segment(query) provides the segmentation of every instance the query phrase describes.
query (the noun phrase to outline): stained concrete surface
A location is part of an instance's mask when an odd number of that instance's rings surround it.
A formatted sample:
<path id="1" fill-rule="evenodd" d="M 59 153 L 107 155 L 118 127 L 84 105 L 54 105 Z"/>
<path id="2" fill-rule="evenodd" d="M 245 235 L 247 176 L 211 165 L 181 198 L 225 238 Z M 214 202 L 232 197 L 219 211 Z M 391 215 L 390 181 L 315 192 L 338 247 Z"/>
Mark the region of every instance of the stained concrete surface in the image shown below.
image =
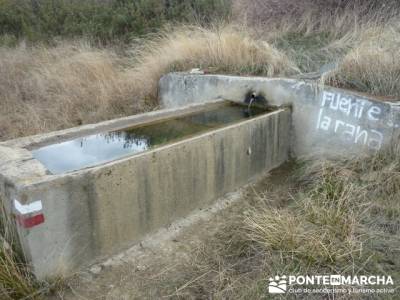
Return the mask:
<path id="1" fill-rule="evenodd" d="M 267 184 L 281 185 L 284 189 L 290 169 L 286 166 L 273 171 L 274 176 L 266 172 L 255 181 L 219 199 L 212 205 L 202 209 L 196 209 L 185 218 L 172 223 L 171 225 L 145 237 L 141 243 L 86 270 L 81 272 L 67 281 L 65 290 L 59 290 L 56 295 L 49 296 L 48 300 L 97 299 L 116 300 L 178 298 L 173 292 L 181 288 L 183 283 L 175 279 L 182 278 L 182 266 L 191 262 L 193 255 L 208 243 L 211 237 L 223 227 L 227 218 L 231 218 L 241 211 L 246 208 L 246 203 L 252 198 L 257 198 L 265 189 Z M 183 299 L 191 299 L 195 297 L 179 296 Z"/>

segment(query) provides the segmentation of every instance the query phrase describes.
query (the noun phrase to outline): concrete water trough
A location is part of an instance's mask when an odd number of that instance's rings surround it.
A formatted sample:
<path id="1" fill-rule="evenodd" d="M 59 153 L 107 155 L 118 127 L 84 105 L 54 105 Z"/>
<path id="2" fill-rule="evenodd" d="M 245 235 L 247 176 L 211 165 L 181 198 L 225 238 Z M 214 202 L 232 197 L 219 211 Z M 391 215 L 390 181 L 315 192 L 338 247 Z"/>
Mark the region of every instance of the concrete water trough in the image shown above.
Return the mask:
<path id="1" fill-rule="evenodd" d="M 9 215 L 13 216 L 13 224 L 18 235 L 24 255 L 38 278 L 52 277 L 71 273 L 110 255 L 118 253 L 141 240 L 144 236 L 186 215 L 193 210 L 210 204 L 219 197 L 242 186 L 258 175 L 282 164 L 289 156 L 290 113 L 289 109 L 277 109 L 273 111 L 263 108 L 250 107 L 221 100 L 179 108 L 163 110 L 76 128 L 0 143 L 0 195 Z"/>
<path id="2" fill-rule="evenodd" d="M 373 152 L 390 147 L 400 140 L 400 102 L 378 99 L 352 91 L 318 86 L 313 83 L 291 79 L 243 77 L 173 73 L 161 78 L 159 89 L 160 104 L 166 109 L 120 119 L 0 143 L 0 197 L 19 239 L 23 253 L 38 278 L 66 275 L 131 247 L 147 235 L 187 215 L 196 209 L 207 206 L 220 197 L 239 188 L 258 176 L 282 164 L 289 156 L 296 157 L 313 154 L 325 156 L 338 154 L 352 157 L 366 151 Z"/>

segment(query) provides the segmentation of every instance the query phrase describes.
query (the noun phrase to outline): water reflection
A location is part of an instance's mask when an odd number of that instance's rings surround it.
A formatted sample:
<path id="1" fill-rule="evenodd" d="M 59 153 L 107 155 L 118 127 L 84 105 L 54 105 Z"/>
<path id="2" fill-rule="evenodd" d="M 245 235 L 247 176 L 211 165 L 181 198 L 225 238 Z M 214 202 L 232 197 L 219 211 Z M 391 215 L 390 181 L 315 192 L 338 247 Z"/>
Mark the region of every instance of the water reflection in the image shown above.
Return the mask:
<path id="1" fill-rule="evenodd" d="M 161 145 L 176 140 L 216 128 L 264 113 L 267 111 L 257 108 L 252 108 L 250 112 L 247 107 L 231 104 L 218 108 L 156 123 L 117 131 L 92 135 L 64 142 L 43 147 L 32 151 L 34 157 L 40 161 L 54 174 L 58 174 L 101 164 L 107 162 L 129 155 L 145 151 L 157 145 Z"/>

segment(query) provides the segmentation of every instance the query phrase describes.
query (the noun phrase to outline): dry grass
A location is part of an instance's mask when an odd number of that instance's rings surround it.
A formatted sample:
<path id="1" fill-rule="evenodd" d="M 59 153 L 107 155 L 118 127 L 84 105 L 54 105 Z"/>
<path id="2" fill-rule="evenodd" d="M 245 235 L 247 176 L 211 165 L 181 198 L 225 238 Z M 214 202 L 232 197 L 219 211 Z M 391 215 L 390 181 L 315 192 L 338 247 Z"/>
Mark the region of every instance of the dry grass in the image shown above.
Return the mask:
<path id="1" fill-rule="evenodd" d="M 80 124 L 94 122 L 128 114 L 132 114 L 143 109 L 144 102 L 135 98 L 134 93 L 135 89 L 134 78 L 129 77 L 124 70 L 119 57 L 112 51 L 95 49 L 84 43 L 62 43 L 54 47 L 28 47 L 21 45 L 16 48 L 0 48 L 0 139 L 3 140 L 53 130 L 69 127 Z"/>
<path id="2" fill-rule="evenodd" d="M 27 297 L 34 299 L 40 289 L 38 285 L 32 276 L 29 270 L 19 259 L 15 257 L 15 253 L 12 249 L 2 246 L 0 249 L 0 264 L 2 267 L 0 270 L 0 297 L 5 300 L 20 299 Z"/>
<path id="3" fill-rule="evenodd" d="M 195 27 L 181 27 L 164 30 L 160 33 L 136 42 L 129 55 L 110 49 L 99 49 L 82 42 L 64 42 L 52 47 L 39 46 L 27 47 L 22 44 L 15 48 L 0 47 L 0 140 L 4 140 L 124 116 L 151 109 L 157 106 L 157 84 L 160 77 L 170 71 L 186 70 L 198 67 L 214 72 L 247 75 L 286 76 L 297 74 L 299 69 L 303 72 L 317 72 L 325 63 L 339 62 L 338 67 L 324 77 L 325 83 L 337 86 L 353 88 L 376 95 L 400 96 L 398 62 L 398 8 L 388 4 L 374 9 L 360 2 L 351 5 L 344 2 L 333 10 L 320 10 L 321 3 L 301 3 L 294 1 L 256 1 L 250 2 L 242 0 L 236 3 L 237 10 L 242 13 L 237 17 L 252 25 L 251 29 L 246 27 L 216 26 L 210 29 Z M 273 17 L 272 12 L 279 11 L 279 18 Z"/>
<path id="4" fill-rule="evenodd" d="M 288 29 L 291 31 L 302 32 L 307 34 L 315 32 L 328 32 L 338 34 L 346 33 L 354 27 L 360 28 L 367 24 L 380 24 L 387 23 L 389 19 L 394 19 L 398 16 L 400 9 L 397 0 L 381 1 L 375 0 L 302 0 L 235 0 L 233 6 L 234 14 L 236 18 L 256 28 L 263 29 L 267 34 L 272 30 L 268 27 L 283 29 Z"/>
<path id="5" fill-rule="evenodd" d="M 284 173 L 276 173 L 259 187 L 250 192 L 244 205 L 236 208 L 236 213 L 224 218 L 224 222 L 213 236 L 207 238 L 203 245 L 172 273 L 165 278 L 174 277 L 173 282 L 157 282 L 156 286 L 162 287 L 160 295 L 170 295 L 177 299 L 260 299 L 266 296 L 267 278 L 278 274 L 302 275 L 307 274 L 385 274 L 398 278 L 400 264 L 399 255 L 400 243 L 398 218 L 400 217 L 400 156 L 398 151 L 380 153 L 376 156 L 332 161 L 309 160 Z M 362 295 L 344 296 L 337 295 L 339 299 L 361 299 Z M 304 299 L 321 299 L 309 297 Z"/>
<path id="6" fill-rule="evenodd" d="M 254 28 L 256 35 L 272 44 L 287 55 L 304 73 L 315 72 L 316 77 L 323 75 L 320 81 L 333 86 L 353 89 L 373 95 L 399 99 L 400 95 L 400 67 L 398 62 L 400 57 L 399 44 L 399 24 L 400 7 L 397 1 L 335 1 L 311 1 L 307 0 L 299 1 L 288 0 L 282 1 L 257 1 L 237 0 L 234 6 L 237 17 Z"/>
<path id="7" fill-rule="evenodd" d="M 85 43 L 62 43 L 54 47 L 28 47 L 21 45 L 16 48 L 0 48 L 0 140 L 2 140 L 80 125 L 132 114 L 156 107 L 157 82 L 163 74 L 173 70 L 187 70 L 197 67 L 206 68 L 213 71 L 241 74 L 261 74 L 269 76 L 289 74 L 297 70 L 285 56 L 265 42 L 253 39 L 245 30 L 234 29 L 230 27 L 217 27 L 213 29 L 207 29 L 195 27 L 184 27 L 165 31 L 155 37 L 141 41 L 134 48 L 131 55 L 118 55 L 111 49 L 96 49 Z"/>
<path id="8" fill-rule="evenodd" d="M 0 299 L 8 300 L 17 299 L 21 299 L 28 296 L 32 296 L 31 299 L 36 299 L 34 295 L 38 294 L 38 290 L 40 290 L 40 285 L 33 277 L 28 267 L 24 264 L 23 259 L 19 256 L 20 252 L 18 248 L 18 244 L 15 233 L 11 231 L 12 226 L 8 224 L 12 221 L 9 219 L 0 201 L 0 280 Z"/>
<path id="9" fill-rule="evenodd" d="M 380 35 L 391 36 L 390 32 L 399 27 L 400 6 L 397 1 L 347 1 L 313 1 L 309 0 L 297 1 L 291 0 L 277 1 L 273 0 L 263 1 L 236 0 L 234 5 L 236 17 L 253 28 L 256 36 L 269 42 L 283 52 L 304 72 L 326 72 L 320 68 L 327 64 L 341 63 L 341 68 L 335 71 L 337 75 L 343 73 L 342 81 L 349 77 L 345 83 L 338 79 L 327 82 L 331 84 L 351 87 L 377 95 L 387 94 L 391 95 L 399 93 L 395 85 L 396 77 L 395 65 L 390 66 L 388 78 L 370 75 L 371 79 L 363 77 L 363 73 L 386 72 L 386 66 L 396 59 L 397 37 L 391 38 L 385 38 L 385 47 L 380 45 L 381 39 Z M 369 69 L 362 66 L 363 62 L 369 62 L 371 57 L 382 55 L 382 65 L 379 60 L 375 60 L 376 64 Z M 350 75 L 348 74 L 353 68 L 357 69 Z"/>
<path id="10" fill-rule="evenodd" d="M 278 251 L 281 256 L 288 257 L 291 265 L 297 264 L 305 268 L 331 268 L 336 271 L 344 268 L 363 258 L 361 252 L 364 239 L 359 229 L 359 223 L 362 219 L 364 210 L 360 208 L 365 202 L 358 202 L 359 195 L 363 195 L 363 187 L 357 185 L 346 177 L 346 173 L 341 170 L 339 164 L 332 162 L 308 162 L 313 166 L 302 172 L 306 173 L 300 179 L 296 179 L 297 190 L 292 196 L 292 202 L 285 208 L 276 208 L 266 205 L 252 209 L 244 222 L 248 232 L 248 236 L 251 240 L 261 244 L 266 251 Z M 304 182 L 305 177 L 309 183 Z"/>
<path id="11" fill-rule="evenodd" d="M 398 26 L 388 26 L 384 28 L 375 28 L 364 31 L 361 35 L 358 43 L 343 58 L 340 62 L 337 69 L 326 75 L 325 82 L 335 86 L 351 88 L 364 92 L 379 96 L 383 96 L 400 98 L 400 49 L 399 51 L 400 41 L 399 36 L 400 34 Z"/>
<path id="12" fill-rule="evenodd" d="M 281 75 L 289 75 L 297 72 L 297 68 L 286 56 L 264 41 L 254 39 L 246 28 L 235 28 L 231 26 L 217 26 L 211 29 L 195 27 L 183 27 L 172 30 L 167 30 L 144 42 L 142 46 L 134 50 L 134 56 L 137 67 L 132 71 L 142 76 L 137 76 L 146 91 L 156 91 L 158 81 L 161 76 L 171 71 L 188 70 L 192 68 L 200 68 L 212 72 L 247 75 L 263 75 L 271 77 Z"/>
<path id="13" fill-rule="evenodd" d="M 131 55 L 119 54 L 113 49 L 99 49 L 82 42 L 64 42 L 52 47 L 39 46 L 29 47 L 22 44 L 14 48 L 0 47 L 0 140 L 4 140 L 128 115 L 154 108 L 157 104 L 157 82 L 162 75 L 170 71 L 183 70 L 199 67 L 214 72 L 248 75 L 284 76 L 298 73 L 297 65 L 304 72 L 316 71 L 326 63 L 339 62 L 339 67 L 326 76 L 325 82 L 337 86 L 345 86 L 378 95 L 398 97 L 400 95 L 398 62 L 398 8 L 388 4 L 375 8 L 357 1 L 351 5 L 344 2 L 332 11 L 320 9 L 321 3 L 301 3 L 294 1 L 249 1 L 236 2 L 242 21 L 251 20 L 252 29 L 244 27 L 219 26 L 209 29 L 194 27 L 180 27 L 173 29 L 166 29 L 152 37 L 137 42 L 133 48 Z M 279 19 L 272 16 L 271 12 L 279 12 Z"/>

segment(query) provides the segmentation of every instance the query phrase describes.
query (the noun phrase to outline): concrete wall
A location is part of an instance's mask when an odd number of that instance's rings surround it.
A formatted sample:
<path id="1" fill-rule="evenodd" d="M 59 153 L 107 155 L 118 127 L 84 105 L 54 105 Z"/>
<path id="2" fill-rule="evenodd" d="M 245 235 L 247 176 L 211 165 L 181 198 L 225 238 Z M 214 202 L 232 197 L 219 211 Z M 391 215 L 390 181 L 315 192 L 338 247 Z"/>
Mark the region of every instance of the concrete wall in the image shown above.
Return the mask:
<path id="1" fill-rule="evenodd" d="M 269 105 L 276 106 L 292 106 L 293 132 L 291 143 L 293 156 L 299 156 L 311 154 L 332 155 L 344 154 L 349 155 L 365 150 L 378 150 L 393 143 L 398 141 L 400 124 L 400 107 L 398 103 L 387 102 L 354 92 L 328 87 L 317 86 L 313 83 L 289 79 L 250 77 L 242 77 L 215 75 L 194 75 L 182 73 L 172 73 L 163 77 L 160 82 L 160 101 L 165 108 L 178 107 L 192 103 L 203 103 L 210 100 L 219 98 L 242 102 L 250 91 L 265 97 Z"/>
<path id="2" fill-rule="evenodd" d="M 99 166 L 62 175 L 51 175 L 29 152 L 31 147 L 106 129 L 113 129 L 140 122 L 144 123 L 193 111 L 192 107 L 175 111 L 167 110 L 43 135 L 16 140 L 0 144 L 0 196 L 6 204 L 9 213 L 20 214 L 13 201 L 17 200 L 28 209 L 40 202 L 41 211 L 34 211 L 44 215 L 44 222 L 28 229 L 16 224 L 24 252 L 38 278 L 50 277 L 68 274 L 107 256 L 120 252 L 138 242 L 143 236 L 184 216 L 194 209 L 207 205 L 217 198 L 247 183 L 251 178 L 280 165 L 288 158 L 290 122 L 290 111 L 280 110 L 167 145 L 145 152 Z"/>

